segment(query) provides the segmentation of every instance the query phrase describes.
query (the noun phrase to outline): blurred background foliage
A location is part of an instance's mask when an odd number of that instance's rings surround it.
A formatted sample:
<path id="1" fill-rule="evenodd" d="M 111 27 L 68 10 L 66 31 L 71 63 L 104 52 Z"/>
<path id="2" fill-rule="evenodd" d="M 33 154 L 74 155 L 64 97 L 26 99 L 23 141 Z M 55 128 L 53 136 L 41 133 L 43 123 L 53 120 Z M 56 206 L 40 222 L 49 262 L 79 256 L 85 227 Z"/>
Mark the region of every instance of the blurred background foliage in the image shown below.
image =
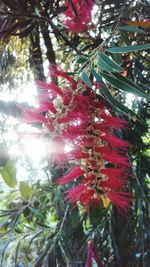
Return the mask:
<path id="1" fill-rule="evenodd" d="M 87 30 L 78 34 L 69 32 L 63 25 L 63 13 L 66 9 L 65 1 L 59 0 L 1 0 L 0 7 L 0 119 L 0 168 L 1 178 L 0 189 L 1 193 L 0 212 L 0 266 L 15 267 L 42 267 L 65 267 L 80 267 L 85 265 L 87 241 L 92 237 L 95 241 L 96 246 L 102 257 L 104 266 L 111 267 L 150 267 L 150 261 L 150 178 L 149 174 L 150 158 L 150 135 L 149 131 L 150 119 L 150 113 L 148 95 L 150 87 L 149 66 L 150 59 L 148 50 L 114 53 L 109 52 L 109 47 L 120 47 L 150 44 L 150 37 L 149 12 L 150 8 L 149 1 L 129 0 L 111 0 L 95 1 L 92 21 Z M 63 171 L 57 166 L 51 168 L 50 161 L 50 145 L 47 137 L 45 141 L 32 138 L 32 132 L 40 133 L 40 125 L 34 128 L 21 122 L 21 109 L 18 102 L 25 106 L 33 105 L 36 88 L 33 84 L 34 80 L 48 80 L 48 66 L 56 63 L 79 78 L 80 74 L 87 73 L 82 78 L 87 84 L 93 75 L 92 69 L 98 73 L 99 80 L 104 75 L 107 92 L 103 92 L 102 96 L 112 105 L 119 109 L 121 103 L 121 112 L 130 113 L 128 118 L 130 129 L 122 134 L 132 145 L 129 155 L 132 166 L 132 174 L 130 178 L 129 185 L 133 194 L 133 204 L 127 216 L 119 215 L 116 209 L 111 207 L 107 208 L 99 207 L 87 214 L 81 206 L 73 210 L 71 205 L 64 201 L 64 192 L 68 185 L 61 187 L 54 183 Z M 131 95 L 128 89 L 124 92 L 109 82 L 108 77 L 113 77 L 110 72 L 106 70 L 101 62 L 97 63 L 97 57 L 100 51 L 123 67 L 123 76 L 129 78 L 142 89 L 137 89 L 140 97 Z M 29 136 L 23 135 L 28 130 Z M 143 91 L 147 97 L 142 98 Z M 129 111 L 124 107 L 130 107 Z M 93 266 L 97 265 L 93 261 Z"/>

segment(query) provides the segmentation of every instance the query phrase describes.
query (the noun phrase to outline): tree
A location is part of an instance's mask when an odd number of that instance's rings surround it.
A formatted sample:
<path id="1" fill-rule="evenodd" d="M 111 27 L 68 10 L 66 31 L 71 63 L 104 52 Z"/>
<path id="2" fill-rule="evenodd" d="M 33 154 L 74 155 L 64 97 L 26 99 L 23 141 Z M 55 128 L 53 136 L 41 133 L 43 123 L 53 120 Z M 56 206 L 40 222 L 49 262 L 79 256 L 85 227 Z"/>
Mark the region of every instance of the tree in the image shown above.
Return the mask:
<path id="1" fill-rule="evenodd" d="M 148 141 L 149 107 L 147 99 L 149 98 L 148 89 L 149 78 L 148 73 L 149 60 L 147 51 L 150 47 L 148 40 L 149 26 L 148 15 L 148 1 L 102 1 L 95 4 L 91 1 L 80 1 L 76 7 L 76 1 L 24 1 L 2 1 L 0 11 L 2 15 L 1 24 L 2 50 L 1 63 L 3 71 L 1 77 L 5 85 L 21 83 L 23 80 L 13 78 L 17 75 L 22 77 L 24 72 L 24 79 L 44 80 L 37 83 L 38 92 L 41 97 L 41 88 L 46 88 L 44 69 L 43 63 L 47 60 L 50 65 L 59 64 L 69 73 L 63 72 L 63 79 L 60 81 L 73 86 L 73 81 L 77 81 L 84 90 L 85 96 L 94 81 L 96 88 L 96 103 L 103 100 L 113 116 L 117 115 L 126 119 L 131 130 L 124 129 L 118 134 L 132 145 L 130 156 L 132 171 L 127 187 L 133 192 L 132 208 L 130 208 L 126 216 L 118 214 L 117 208 L 104 201 L 94 210 L 90 209 L 89 216 L 80 205 L 74 210 L 68 202 L 63 202 L 65 189 L 69 189 L 70 185 L 61 186 L 52 183 L 74 166 L 68 161 L 63 168 L 57 164 L 51 167 L 50 160 L 48 155 L 42 172 L 43 176 L 47 175 L 48 180 L 41 183 L 37 180 L 31 183 L 24 181 L 19 182 L 19 190 L 13 192 L 12 196 L 6 195 L 2 203 L 1 216 L 1 233 L 6 239 L 2 260 L 6 266 L 10 264 L 23 264 L 27 267 L 30 262 L 34 266 L 63 266 L 67 265 L 72 267 L 84 265 L 87 241 L 94 238 L 97 248 L 101 253 L 102 260 L 105 266 L 149 266 L 149 209 L 148 205 L 149 195 L 149 187 L 148 164 L 149 158 Z M 14 188 L 16 184 L 15 170 L 7 152 L 11 143 L 6 143 L 3 150 L 1 176 L 10 187 Z M 24 116 L 23 108 L 15 102 L 5 102 L 0 100 L 0 109 L 2 113 L 1 132 L 10 130 L 9 122 L 4 130 L 4 118 L 10 115 L 19 119 Z M 59 77 L 56 72 L 52 72 L 51 81 L 57 88 L 61 88 Z M 42 125 L 42 120 L 37 120 L 34 126 L 38 136 Z M 30 177 L 35 175 L 28 160 L 23 159 L 30 171 Z M 15 39 L 24 50 L 17 47 L 12 49 L 12 43 Z M 131 103 L 129 99 L 131 93 L 137 95 Z M 44 123 L 47 110 L 41 110 Z M 9 246 L 14 246 L 14 252 L 9 254 Z M 92 23 L 90 12 L 94 4 Z M 23 51 L 23 55 L 19 59 L 19 51 Z M 24 107 L 29 108 L 29 104 L 24 102 Z M 32 124 L 32 113 L 30 113 L 30 123 Z M 20 67 L 22 63 L 22 71 L 20 76 Z M 5 256 L 10 255 L 7 262 Z M 49 137 L 46 132 L 45 138 Z M 69 62 L 73 62 L 71 67 Z M 16 67 L 14 72 L 14 62 Z M 63 14 L 66 18 L 64 21 Z"/>

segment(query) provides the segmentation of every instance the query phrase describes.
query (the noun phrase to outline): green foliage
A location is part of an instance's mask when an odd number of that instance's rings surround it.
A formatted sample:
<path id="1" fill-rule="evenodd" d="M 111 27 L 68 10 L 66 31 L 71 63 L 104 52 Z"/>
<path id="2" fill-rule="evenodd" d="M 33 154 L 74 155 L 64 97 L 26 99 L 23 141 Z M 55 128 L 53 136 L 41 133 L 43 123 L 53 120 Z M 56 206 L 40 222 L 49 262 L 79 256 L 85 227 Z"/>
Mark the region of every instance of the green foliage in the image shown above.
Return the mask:
<path id="1" fill-rule="evenodd" d="M 144 30 L 139 28 L 136 26 L 128 25 L 124 25 L 126 26 L 119 26 L 119 30 L 124 31 L 131 32 L 135 33 L 135 32 L 143 34 L 146 32 Z"/>
<path id="2" fill-rule="evenodd" d="M 82 72 L 82 80 L 85 82 L 88 87 L 92 88 L 92 84 L 88 76 L 85 72 Z"/>
<path id="3" fill-rule="evenodd" d="M 28 201 L 31 197 L 33 195 L 33 191 L 31 187 L 29 186 L 27 182 L 23 181 L 21 182 L 20 183 L 20 188 L 21 194 L 23 199 Z"/>
<path id="4" fill-rule="evenodd" d="M 135 95 L 147 98 L 148 96 L 149 98 L 149 95 L 145 93 L 143 89 L 138 86 L 130 80 L 127 78 L 117 73 L 113 75 L 110 75 L 105 73 L 101 73 L 101 74 L 104 78 L 106 80 L 113 86 L 116 88 L 126 92 L 129 93 L 135 94 Z"/>
<path id="5" fill-rule="evenodd" d="M 99 53 L 98 59 L 98 63 L 100 67 L 101 68 L 105 71 L 112 72 L 122 72 L 123 70 L 116 62 L 106 55 L 101 53 Z"/>
<path id="6" fill-rule="evenodd" d="M 107 49 L 107 51 L 111 52 L 112 53 L 122 53 L 135 52 L 137 51 L 150 49 L 150 44 L 146 44 L 142 45 L 136 45 L 132 46 L 120 47 L 112 47 Z"/>
<path id="7" fill-rule="evenodd" d="M 6 184 L 10 187 L 13 188 L 15 188 L 17 183 L 16 178 L 16 170 L 14 166 L 14 163 L 10 160 L 9 160 L 4 167 L 1 167 L 0 172 L 1 176 Z"/>

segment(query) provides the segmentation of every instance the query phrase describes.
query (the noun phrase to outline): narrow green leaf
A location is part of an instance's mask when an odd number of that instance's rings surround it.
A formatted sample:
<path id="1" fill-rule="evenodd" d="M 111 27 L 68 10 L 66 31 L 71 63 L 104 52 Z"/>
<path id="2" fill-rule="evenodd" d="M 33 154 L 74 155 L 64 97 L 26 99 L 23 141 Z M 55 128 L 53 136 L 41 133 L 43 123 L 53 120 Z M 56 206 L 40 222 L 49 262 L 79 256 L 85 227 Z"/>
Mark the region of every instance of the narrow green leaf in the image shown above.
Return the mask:
<path id="1" fill-rule="evenodd" d="M 79 223 L 79 213 L 77 209 L 74 209 L 71 214 L 70 223 L 70 224 L 72 228 L 76 228 Z"/>
<path id="2" fill-rule="evenodd" d="M 111 93 L 107 87 L 104 87 L 101 89 L 102 93 L 112 106 L 113 110 L 118 113 L 120 114 L 124 113 L 128 115 L 136 116 L 136 114 L 131 110 L 125 106 L 120 102 L 114 98 L 113 97 Z"/>
<path id="3" fill-rule="evenodd" d="M 84 70 L 88 63 L 88 61 L 85 62 L 81 64 L 83 65 L 79 68 L 78 69 L 76 72 L 76 74 L 80 75 L 80 73 Z"/>
<path id="4" fill-rule="evenodd" d="M 21 214 L 21 213 L 19 210 L 18 212 L 13 214 L 9 217 L 10 221 L 9 226 L 11 228 L 11 232 L 12 230 L 16 225 L 18 222 L 19 218 Z"/>
<path id="5" fill-rule="evenodd" d="M 119 80 L 130 85 L 131 87 L 136 88 L 137 92 L 137 94 L 139 90 L 139 95 L 142 97 L 146 97 L 150 98 L 150 95 L 146 93 L 145 92 L 140 86 L 136 84 L 131 80 L 118 73 L 115 73 L 114 76 Z"/>
<path id="6" fill-rule="evenodd" d="M 92 72 L 94 77 L 96 78 L 97 82 L 102 83 L 103 83 L 102 76 L 99 74 L 92 68 L 91 71 Z"/>
<path id="7" fill-rule="evenodd" d="M 143 90 L 143 88 L 136 84 L 131 80 L 118 73 L 115 73 L 114 75 L 117 79 L 125 84 L 129 84 L 127 85 L 130 86 L 131 89 L 135 91 L 132 93 L 138 96 L 139 95 L 141 97 L 150 98 L 150 95 Z"/>
<path id="8" fill-rule="evenodd" d="M 23 199 L 25 200 L 29 200 L 33 192 L 32 188 L 29 186 L 27 182 L 22 181 L 21 183 L 20 181 L 20 189 L 22 196 Z"/>
<path id="9" fill-rule="evenodd" d="M 87 57 L 80 57 L 77 59 L 77 63 L 81 63 L 81 64 L 86 62 L 88 59 Z"/>
<path id="10" fill-rule="evenodd" d="M 102 75 L 105 79 L 106 80 L 113 86 L 116 88 L 125 92 L 134 94 L 141 97 L 147 97 L 145 98 L 149 97 L 143 90 L 143 89 L 138 86 L 131 81 L 125 77 L 117 73 L 117 74 L 111 76 L 111 75 L 105 73 L 101 73 Z"/>
<path id="11" fill-rule="evenodd" d="M 122 59 L 121 54 L 115 53 L 113 54 L 113 58 L 117 64 L 122 64 Z"/>
<path id="12" fill-rule="evenodd" d="M 37 217 L 42 219 L 43 221 L 45 218 L 41 212 L 37 209 L 34 207 L 29 206 L 29 208 L 33 214 Z"/>
<path id="13" fill-rule="evenodd" d="M 138 26 L 134 26 L 130 25 L 131 26 L 127 25 L 124 25 L 126 26 L 121 26 L 120 25 L 119 30 L 123 31 L 134 32 L 140 33 L 143 34 L 146 32 L 144 30 L 137 27 Z"/>
<path id="14" fill-rule="evenodd" d="M 40 230 L 40 231 L 34 234 L 30 240 L 30 241 L 28 245 L 28 249 L 29 249 L 34 239 L 36 239 L 42 232 L 43 234 L 43 230 Z"/>
<path id="15" fill-rule="evenodd" d="M 67 243 L 68 242 L 64 242 L 64 240 L 62 237 L 60 240 L 59 238 L 58 245 L 60 250 L 62 255 L 63 255 L 64 258 L 67 263 L 68 258 L 66 253 L 66 249 L 65 248 L 67 247 Z M 65 245 L 63 244 L 65 243 Z"/>
<path id="16" fill-rule="evenodd" d="M 101 88 L 101 91 L 106 100 L 110 103 L 115 112 L 120 113 L 124 113 L 129 115 L 129 114 L 133 116 L 137 116 L 136 115 L 133 111 L 129 109 L 120 102 L 114 98 L 109 90 L 106 86 L 105 86 Z M 101 77 L 93 68 L 92 71 L 92 72 L 97 81 L 98 82 L 102 82 Z"/>
<path id="17" fill-rule="evenodd" d="M 112 53 L 124 53 L 133 52 L 137 51 L 150 49 L 150 44 L 146 44 L 142 45 L 136 45 L 132 46 L 118 47 L 112 47 L 107 49 L 107 51 L 111 52 Z"/>
<path id="18" fill-rule="evenodd" d="M 130 109 L 124 105 L 119 101 L 115 99 L 114 100 L 114 104 L 116 108 L 117 106 L 117 113 L 120 109 L 121 113 L 122 113 L 122 112 L 128 115 L 130 115 L 136 117 L 140 119 L 138 115 L 137 117 L 137 114 Z"/>
<path id="19" fill-rule="evenodd" d="M 7 248 L 11 242 L 11 240 L 9 240 L 5 245 L 1 252 L 1 260 L 0 267 L 3 267 L 4 266 L 3 262 L 4 264 L 4 260 Z"/>
<path id="20" fill-rule="evenodd" d="M 114 105 L 114 99 L 111 93 L 107 87 L 106 86 L 101 89 L 102 93 L 105 97 L 111 104 L 113 107 Z"/>
<path id="21" fill-rule="evenodd" d="M 44 259 L 46 255 L 48 252 L 48 250 L 50 254 L 50 251 L 53 249 L 54 243 L 53 241 L 53 245 L 51 240 L 40 254 L 36 260 L 34 264 L 34 267 L 41 267 Z M 54 239 L 53 240 L 54 242 Z"/>
<path id="22" fill-rule="evenodd" d="M 1 177 L 2 177 L 4 181 L 9 187 L 14 188 L 15 188 L 17 183 L 16 178 L 16 170 L 14 166 L 14 164 L 10 159 L 5 166 L 6 167 L 4 167 L 1 169 L 0 170 Z"/>
<path id="23" fill-rule="evenodd" d="M 29 267 L 29 262 L 27 257 L 25 256 L 27 255 L 23 255 L 23 260 L 22 258 L 23 263 L 23 267 Z"/>
<path id="24" fill-rule="evenodd" d="M 85 72 L 82 72 L 82 77 L 81 77 L 83 81 L 87 84 L 88 87 L 92 88 L 92 84 L 88 76 Z"/>
<path id="25" fill-rule="evenodd" d="M 18 255 L 20 247 L 21 241 L 19 240 L 16 246 L 15 254 L 15 258 L 14 267 L 17 267 L 18 266 L 17 261 L 18 263 Z"/>
<path id="26" fill-rule="evenodd" d="M 106 71 L 111 72 L 122 72 L 123 70 L 114 60 L 109 58 L 107 55 L 100 53 L 98 56 L 98 63 L 101 68 Z"/>

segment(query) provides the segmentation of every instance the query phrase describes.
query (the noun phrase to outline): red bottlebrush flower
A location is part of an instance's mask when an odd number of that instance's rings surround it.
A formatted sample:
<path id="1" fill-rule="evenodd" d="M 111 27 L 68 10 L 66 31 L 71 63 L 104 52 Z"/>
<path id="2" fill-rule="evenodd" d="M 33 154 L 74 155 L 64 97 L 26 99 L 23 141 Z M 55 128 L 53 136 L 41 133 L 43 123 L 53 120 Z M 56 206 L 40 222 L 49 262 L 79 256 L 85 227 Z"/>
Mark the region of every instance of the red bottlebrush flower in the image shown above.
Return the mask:
<path id="1" fill-rule="evenodd" d="M 78 201 L 88 209 L 90 205 L 90 203 L 92 203 L 95 199 L 94 200 L 95 190 L 91 188 L 88 189 L 85 184 L 81 184 L 75 187 L 70 189 L 71 190 L 66 191 L 67 195 L 65 199 L 67 199 L 72 203 L 76 203 Z M 99 201 L 100 203 L 100 200 Z"/>
<path id="2" fill-rule="evenodd" d="M 66 107 L 67 106 L 70 104 L 72 98 L 72 94 L 71 90 L 69 90 L 65 88 L 63 92 L 63 103 Z"/>
<path id="3" fill-rule="evenodd" d="M 111 201 L 114 206 L 117 207 L 118 211 L 123 213 L 127 213 L 128 211 L 128 209 L 130 205 L 132 194 L 129 192 L 109 192 L 108 191 L 107 196 Z"/>
<path id="4" fill-rule="evenodd" d="M 84 170 L 82 170 L 80 166 L 75 167 L 71 172 L 70 170 L 70 173 L 60 178 L 59 179 L 59 184 L 64 184 L 75 179 L 75 178 L 79 178 L 78 177 L 83 175 L 84 174 Z"/>
<path id="5" fill-rule="evenodd" d="M 129 146 L 129 142 L 116 137 L 116 136 L 108 134 L 104 134 L 106 135 L 102 135 L 101 138 L 103 140 L 110 144 L 112 144 L 110 145 L 116 148 L 120 147 L 122 148 L 126 148 L 126 150 Z"/>
<path id="6" fill-rule="evenodd" d="M 88 158 L 88 153 L 84 152 L 81 147 L 74 147 L 75 148 L 70 151 L 71 152 L 66 153 L 66 158 L 69 160 L 76 160 L 81 159 L 79 160 L 84 159 Z M 75 144 L 73 145 L 75 146 Z"/>
<path id="7" fill-rule="evenodd" d="M 105 168 L 101 170 L 100 169 L 100 173 L 106 176 L 104 177 L 107 177 L 107 180 L 102 181 L 101 184 L 103 186 L 108 188 L 112 188 L 116 190 L 121 190 L 124 186 L 125 184 L 126 186 L 127 178 L 129 175 L 126 168 L 122 169 L 124 168 Z"/>
<path id="8" fill-rule="evenodd" d="M 49 130 L 50 132 L 54 132 L 55 129 L 52 121 L 50 121 L 52 120 L 48 118 L 45 123 L 45 125 Z"/>
<path id="9" fill-rule="evenodd" d="M 101 181 L 101 186 L 105 188 L 119 190 L 121 190 L 125 184 L 126 181 L 122 179 L 118 179 L 118 178 L 112 176 L 113 177 L 108 178 L 106 181 Z"/>
<path id="10" fill-rule="evenodd" d="M 75 112 L 74 110 L 72 111 L 66 112 L 68 113 L 64 116 L 60 117 L 57 119 L 57 123 L 61 124 L 62 123 L 67 123 L 72 122 L 77 123 L 81 124 L 80 123 L 88 124 L 90 119 L 87 115 L 86 117 L 86 112 L 85 114 L 80 112 Z"/>
<path id="11" fill-rule="evenodd" d="M 129 162 L 126 156 L 123 155 L 119 153 L 116 152 L 118 151 L 113 150 L 108 146 L 104 146 L 100 147 L 96 147 L 94 148 L 95 152 L 100 153 L 101 153 L 102 156 L 104 160 L 105 160 L 114 164 L 126 166 L 129 166 Z"/>
<path id="12" fill-rule="evenodd" d="M 41 114 L 40 114 L 35 110 L 31 110 L 31 109 L 29 110 L 25 110 L 23 113 L 23 117 L 26 122 L 31 123 L 35 123 L 40 122 L 47 123 L 47 121 L 45 117 Z"/>
<path id="13" fill-rule="evenodd" d="M 85 184 L 89 184 L 87 185 L 91 186 L 93 185 L 93 180 L 94 182 L 96 177 L 95 174 L 91 174 L 91 175 L 84 177 L 82 181 L 84 185 Z"/>
<path id="14" fill-rule="evenodd" d="M 38 99 L 39 103 L 39 107 L 32 110 L 28 110 L 24 112 L 26 121 L 35 123 L 40 122 L 44 123 L 50 131 L 51 137 L 51 164 L 58 164 L 61 168 L 66 163 L 74 161 L 80 165 L 71 170 L 70 172 L 59 179 L 58 183 L 62 185 L 72 181 L 80 177 L 78 185 L 74 188 L 68 189 L 66 198 L 72 203 L 79 202 L 88 209 L 91 204 L 95 207 L 100 203 L 107 204 L 103 207 L 108 207 L 110 202 L 122 212 L 126 212 L 130 204 L 131 194 L 121 190 L 127 190 L 127 181 L 130 165 L 126 153 L 129 146 L 128 142 L 117 137 L 117 129 L 127 128 L 126 121 L 115 117 L 110 114 L 107 107 L 106 101 L 97 100 L 94 92 L 83 83 L 81 88 L 81 82 L 78 89 L 77 82 L 69 75 L 55 66 L 50 68 L 53 77 L 64 78 L 69 84 L 69 90 L 66 85 L 60 87 L 52 83 L 37 82 L 44 92 Z M 48 100 L 51 96 L 51 101 Z M 112 167 L 105 167 L 110 165 Z M 75 3 L 79 2 L 74 0 Z"/>
<path id="15" fill-rule="evenodd" d="M 62 97 L 63 97 L 63 93 L 61 89 L 60 90 L 60 86 L 59 88 L 56 84 L 52 83 L 49 83 L 50 89 L 49 88 L 50 92 L 54 92 Z"/>
<path id="16" fill-rule="evenodd" d="M 69 1 L 66 1 L 67 9 L 64 13 L 65 14 L 65 18 L 64 23 L 68 29 L 69 30 L 73 32 L 80 32 L 86 30 L 88 24 L 91 20 L 91 13 L 94 3 L 92 0 L 88 1 L 88 2 L 84 0 L 73 0 L 71 5 Z"/>
<path id="17" fill-rule="evenodd" d="M 99 123 L 95 123 L 92 125 L 93 129 L 93 130 L 97 130 L 102 132 L 104 132 L 102 133 L 107 132 L 109 126 L 104 124 L 105 123 L 101 123 L 97 122 Z"/>
<path id="18" fill-rule="evenodd" d="M 64 167 L 64 163 L 66 159 L 65 154 L 65 144 L 63 138 L 59 137 L 60 136 L 55 136 L 52 140 L 50 148 L 51 161 L 51 165 L 57 165 L 55 164 L 59 165 L 58 164 L 63 168 Z"/>
<path id="19" fill-rule="evenodd" d="M 103 168 L 102 170 L 101 168 L 101 173 L 107 176 L 108 177 L 113 177 L 124 178 L 128 176 L 128 174 L 126 168 L 125 169 L 123 168 Z"/>
<path id="20" fill-rule="evenodd" d="M 87 255 L 85 267 L 92 267 L 92 258 L 93 250 L 92 252 L 91 242 L 90 241 L 88 242 Z"/>
<path id="21" fill-rule="evenodd" d="M 90 97 L 89 96 L 79 95 L 74 96 L 74 111 L 76 112 L 80 112 L 78 113 L 84 114 L 91 120 L 93 116 L 94 111 L 95 113 L 95 108 L 94 106 L 95 102 L 93 98 L 93 97 L 92 93 Z"/>
<path id="22" fill-rule="evenodd" d="M 76 23 L 75 23 L 70 20 L 65 20 L 65 24 L 68 29 L 73 32 L 76 33 L 84 31 L 87 29 L 87 25 L 83 24 L 83 21 L 79 19 L 78 18 Z"/>
<path id="23" fill-rule="evenodd" d="M 59 77 L 59 76 L 69 81 L 69 82 L 72 86 L 72 88 L 74 91 L 77 87 L 77 82 L 72 78 L 74 77 L 72 77 L 65 72 L 60 69 L 55 65 L 56 66 L 52 65 L 54 66 L 50 66 L 49 68 L 51 76 L 55 77 Z"/>
<path id="24" fill-rule="evenodd" d="M 47 118 L 43 115 L 39 113 L 39 110 L 38 112 L 35 108 L 35 110 L 25 110 L 23 113 L 23 117 L 25 121 L 25 122 L 30 123 L 44 123 L 50 131 L 51 132 L 55 131 L 54 130 L 54 128 L 52 120 L 49 117 L 49 119 Z"/>
<path id="25" fill-rule="evenodd" d="M 104 267 L 104 266 L 101 260 L 100 256 L 97 252 L 94 246 L 93 248 L 93 258 L 94 258 L 96 262 L 98 267 Z"/>
<path id="26" fill-rule="evenodd" d="M 43 101 L 44 100 L 40 101 L 40 106 L 35 110 L 38 112 L 43 112 L 48 110 L 52 112 L 54 114 L 58 113 L 57 112 L 56 108 L 54 107 L 53 103 L 47 100 Z"/>
<path id="27" fill-rule="evenodd" d="M 65 199 L 69 199 L 71 203 L 75 203 L 75 202 L 79 201 L 80 197 L 83 193 L 85 191 L 86 193 L 86 186 L 82 184 L 79 184 L 79 185 L 66 191 L 67 195 Z"/>
<path id="28" fill-rule="evenodd" d="M 72 137 L 73 136 L 77 135 L 75 136 L 84 135 L 87 133 L 87 129 L 84 128 L 86 127 L 82 124 L 78 124 L 80 125 L 67 125 L 66 127 L 66 131 L 62 134 L 66 135 L 64 134 L 68 135 L 69 133 Z"/>
<path id="29" fill-rule="evenodd" d="M 98 267 L 104 267 L 103 263 L 102 262 L 99 254 L 98 254 L 94 245 L 94 241 L 92 240 L 91 239 L 88 243 L 87 253 L 87 257 L 85 267 L 92 267 L 92 257 L 96 262 Z"/>
<path id="30" fill-rule="evenodd" d="M 114 117 L 105 113 L 106 112 L 103 112 L 100 116 L 102 120 L 103 118 L 103 123 L 106 124 L 109 128 L 113 127 L 111 128 L 122 128 L 126 127 L 127 123 L 127 121 L 116 117 Z"/>
<path id="31" fill-rule="evenodd" d="M 57 95 L 63 96 L 63 93 L 59 87 L 53 83 L 48 83 L 41 81 L 36 81 L 36 84 L 39 90 L 41 89 L 42 90 L 41 93 L 42 95 L 43 93 L 47 95 L 47 97 L 51 97 L 56 98 Z"/>
<path id="32" fill-rule="evenodd" d="M 80 142 L 81 142 L 82 145 L 86 147 L 90 147 L 92 143 L 93 145 L 94 143 L 94 137 L 85 135 L 83 135 Z M 86 130 L 88 131 L 87 128 Z"/>
<path id="33" fill-rule="evenodd" d="M 125 156 L 119 155 L 118 154 L 113 152 L 114 153 L 112 153 L 109 155 L 103 155 L 103 158 L 107 161 L 114 164 L 115 165 L 124 166 L 128 167 L 129 166 L 129 162 L 127 158 Z"/>

